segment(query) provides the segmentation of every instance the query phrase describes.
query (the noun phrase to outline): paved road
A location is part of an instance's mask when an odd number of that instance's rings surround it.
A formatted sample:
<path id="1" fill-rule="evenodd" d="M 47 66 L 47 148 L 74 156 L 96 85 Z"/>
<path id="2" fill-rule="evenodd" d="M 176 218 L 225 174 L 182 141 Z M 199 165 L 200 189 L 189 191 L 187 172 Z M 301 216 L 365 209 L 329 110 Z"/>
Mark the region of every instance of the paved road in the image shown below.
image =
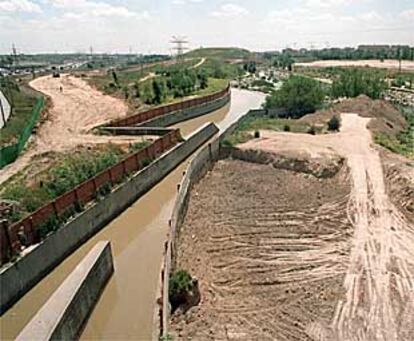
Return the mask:
<path id="1" fill-rule="evenodd" d="M 0 91 L 0 100 L 3 106 L 4 116 L 5 121 L 7 122 L 11 112 L 11 107 L 1 90 Z M 3 117 L 1 114 L 1 110 L 0 112 L 0 129 L 3 128 L 5 122 L 3 121 Z"/>

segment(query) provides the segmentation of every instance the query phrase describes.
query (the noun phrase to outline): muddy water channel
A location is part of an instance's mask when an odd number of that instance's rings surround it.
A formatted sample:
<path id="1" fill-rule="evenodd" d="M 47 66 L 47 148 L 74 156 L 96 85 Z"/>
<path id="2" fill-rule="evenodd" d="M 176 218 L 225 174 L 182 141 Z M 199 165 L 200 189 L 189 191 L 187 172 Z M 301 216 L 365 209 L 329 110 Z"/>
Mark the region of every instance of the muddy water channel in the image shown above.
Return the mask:
<path id="1" fill-rule="evenodd" d="M 71 255 L 1 317 L 1 339 L 14 339 L 40 307 L 97 242 L 101 240 L 110 240 L 114 257 L 115 271 L 92 314 L 82 335 L 82 339 L 147 340 L 152 339 L 155 301 L 158 294 L 159 275 L 164 245 L 168 229 L 168 222 L 173 206 L 178 184 L 191 158 L 190 157 L 141 198 Z M 258 108 L 264 99 L 262 94 L 239 90 L 232 90 L 232 104 L 210 114 L 176 125 L 182 129 L 184 137 L 208 121 L 216 122 L 222 130 L 251 108 Z"/>

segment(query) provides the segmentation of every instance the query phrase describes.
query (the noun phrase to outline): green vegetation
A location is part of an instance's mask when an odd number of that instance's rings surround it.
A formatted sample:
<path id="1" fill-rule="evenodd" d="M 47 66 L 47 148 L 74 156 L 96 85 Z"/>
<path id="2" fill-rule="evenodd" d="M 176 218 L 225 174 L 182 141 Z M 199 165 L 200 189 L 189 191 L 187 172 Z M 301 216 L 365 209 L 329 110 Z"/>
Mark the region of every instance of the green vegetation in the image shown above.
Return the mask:
<path id="1" fill-rule="evenodd" d="M 338 116 L 334 115 L 328 122 L 328 130 L 331 131 L 339 131 L 340 125 L 340 120 Z"/>
<path id="2" fill-rule="evenodd" d="M 363 46 L 363 45 L 356 48 L 347 47 L 343 48 L 335 48 L 313 49 L 309 50 L 305 49 L 292 49 L 288 48 L 280 52 L 267 52 L 263 53 L 263 57 L 268 60 L 280 60 L 286 57 L 292 58 L 297 62 L 302 62 L 318 60 L 352 60 L 373 59 L 377 59 L 381 60 L 388 59 L 414 60 L 414 48 L 407 45 L 393 46 L 377 46 L 373 45 Z"/>
<path id="3" fill-rule="evenodd" d="M 293 118 L 298 118 L 319 108 L 322 104 L 325 96 L 319 82 L 309 78 L 298 76 L 292 76 L 286 81 L 285 81 L 280 89 L 271 93 L 271 95 L 266 98 L 265 109 L 284 108 L 287 110 L 289 116 Z"/>
<path id="4" fill-rule="evenodd" d="M 0 78 L 0 89 L 6 97 L 12 107 L 12 113 L 7 122 L 5 127 L 1 129 L 0 142 L 0 147 L 17 142 L 18 139 L 22 134 L 32 116 L 32 110 L 36 101 L 36 97 L 20 87 L 18 84 L 8 77 L 6 78 Z"/>
<path id="5" fill-rule="evenodd" d="M 118 147 L 110 145 L 108 148 L 102 151 L 92 153 L 88 151 L 84 151 L 73 155 L 69 155 L 57 164 L 51 167 L 43 174 L 37 175 L 36 184 L 33 184 L 28 181 L 13 181 L 6 185 L 0 196 L 3 199 L 15 201 L 19 203 L 23 212 L 28 213 L 32 212 L 59 196 L 100 172 L 107 168 L 112 166 L 121 160 L 126 154 Z"/>
<path id="6" fill-rule="evenodd" d="M 392 80 L 392 84 L 391 85 L 395 87 L 402 87 L 414 89 L 414 74 L 405 74 L 401 73 L 394 76 L 396 77 Z"/>
<path id="7" fill-rule="evenodd" d="M 170 65 L 156 65 L 145 69 L 145 71 L 133 69 L 118 71 L 113 70 L 104 76 L 100 76 L 92 77 L 90 81 L 101 90 L 109 94 L 118 94 L 129 100 L 150 105 L 156 105 L 174 102 L 176 98 L 181 98 L 192 95 L 206 95 L 224 89 L 228 83 L 220 79 L 231 73 L 229 68 L 224 67 L 222 63 L 215 64 L 206 62 L 202 67 L 196 68 L 192 67 L 201 60 L 192 60 Z M 146 80 L 141 82 L 142 77 L 153 76 Z"/>
<path id="8" fill-rule="evenodd" d="M 380 71 L 357 69 L 339 69 L 340 74 L 338 79 L 334 80 L 332 87 L 332 95 L 334 98 L 343 97 L 356 97 L 362 94 L 364 94 L 374 99 L 379 99 L 387 88 L 387 85 L 384 79 L 383 73 Z"/>
<path id="9" fill-rule="evenodd" d="M 200 48 L 191 51 L 185 54 L 185 58 L 204 57 L 209 58 L 232 59 L 245 59 L 251 57 L 251 52 L 245 49 L 237 48 Z"/>
<path id="10" fill-rule="evenodd" d="M 212 59 L 207 59 L 204 63 L 200 68 L 209 77 L 220 79 L 234 79 L 244 74 L 243 68 L 237 64 L 231 64 L 219 59 L 211 58 Z"/>
<path id="11" fill-rule="evenodd" d="M 408 124 L 408 128 L 394 136 L 386 133 L 376 133 L 374 136 L 374 141 L 379 144 L 393 152 L 403 155 L 409 158 L 414 159 L 414 108 L 410 107 L 404 107 L 400 109 L 406 118 Z"/>
<path id="12" fill-rule="evenodd" d="M 288 131 L 302 133 L 306 133 L 309 129 L 309 125 L 300 121 L 292 119 L 273 118 L 266 116 L 248 116 L 241 119 L 236 129 L 229 138 L 224 141 L 224 145 L 230 146 L 234 146 L 238 144 L 246 142 L 251 139 L 255 138 L 254 132 L 262 130 L 284 131 Z"/>
<path id="13" fill-rule="evenodd" d="M 193 280 L 191 276 L 187 271 L 183 270 L 178 270 L 171 275 L 169 281 L 169 300 L 171 304 L 173 313 L 179 306 L 190 304 L 191 296 L 194 296 L 194 291 L 196 290 L 197 282 Z"/>
<path id="14" fill-rule="evenodd" d="M 103 149 L 97 150 L 85 150 L 72 154 L 61 156 L 55 155 L 59 160 L 53 165 L 46 170 L 36 175 L 35 182 L 29 179 L 25 179 L 24 175 L 18 174 L 4 184 L 0 197 L 2 199 L 16 201 L 19 205 L 20 211 L 10 217 L 11 221 L 16 221 L 20 219 L 25 215 L 33 212 L 50 201 L 54 199 L 94 176 L 100 172 L 116 164 L 127 155 L 135 152 L 149 145 L 150 141 L 142 141 L 130 145 L 127 151 L 124 150 L 117 146 L 110 144 Z M 100 190 L 101 195 L 107 194 L 111 189 L 104 186 Z"/>

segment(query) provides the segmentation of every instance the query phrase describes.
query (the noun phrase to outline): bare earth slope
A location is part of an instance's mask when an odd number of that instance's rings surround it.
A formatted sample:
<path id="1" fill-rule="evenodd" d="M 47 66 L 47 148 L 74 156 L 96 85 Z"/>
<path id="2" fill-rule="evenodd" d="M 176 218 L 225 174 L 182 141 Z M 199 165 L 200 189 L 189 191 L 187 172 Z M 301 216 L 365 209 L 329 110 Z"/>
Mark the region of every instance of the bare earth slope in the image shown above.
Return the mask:
<path id="1" fill-rule="evenodd" d="M 198 206 L 192 207 L 191 202 L 180 240 L 178 259 L 179 266 L 194 272 L 200 279 L 202 305 L 173 321 L 174 329 L 179 336 L 192 336 L 198 339 L 259 339 L 296 340 L 361 340 L 380 341 L 414 339 L 414 226 L 408 215 L 399 209 L 388 195 L 379 150 L 372 145 L 371 134 L 367 127 L 371 119 L 352 114 L 342 114 L 342 127 L 340 133 L 315 136 L 307 134 L 282 133 L 262 131 L 261 138 L 252 140 L 238 147 L 247 151 L 254 150 L 314 159 L 338 154 L 345 159 L 349 170 L 350 194 L 343 189 L 346 178 L 335 175 L 336 193 L 330 179 L 319 179 L 321 187 L 305 185 L 302 172 L 294 179 L 291 172 L 260 165 L 228 167 L 220 174 L 211 173 L 212 179 L 197 194 L 197 186 L 191 196 Z M 273 172 L 286 172 L 285 176 L 273 180 L 261 167 L 266 167 Z M 325 199 L 317 203 L 316 192 Z M 325 190 L 334 192 L 337 196 L 330 197 Z M 307 175 L 309 181 L 314 181 L 314 177 Z M 211 192 L 207 198 L 204 191 Z"/>
<path id="2" fill-rule="evenodd" d="M 185 315 L 175 316 L 172 325 L 176 338 L 186 340 L 190 337 L 195 340 L 311 340 L 311 336 L 319 333 L 320 323 L 327 328 L 334 315 L 337 298 L 344 295 L 342 287 L 351 247 L 352 227 L 347 218 L 346 206 L 350 188 L 345 166 L 335 177 L 324 180 L 302 173 L 297 173 L 264 165 L 235 160 L 218 161 L 214 168 L 192 191 L 188 212 L 178 241 L 178 267 L 188 270 L 199 279 L 202 300 L 199 306 L 193 308 Z"/>
<path id="3" fill-rule="evenodd" d="M 74 147 L 91 143 L 105 143 L 109 141 L 109 137 L 93 135 L 89 133 L 90 129 L 109 120 L 124 116 L 127 112 L 127 106 L 123 101 L 103 94 L 89 86 L 83 79 L 68 75 L 62 75 L 59 79 L 48 76 L 38 78 L 29 83 L 32 87 L 50 97 L 52 105 L 48 113 L 47 121 L 41 125 L 28 151 L 21 156 L 13 163 L 0 170 L 0 183 L 26 166 L 34 156 L 50 151 L 61 151 L 68 150 Z M 110 137 L 111 142 L 124 142 L 132 140 L 127 137 Z M 63 92 L 59 91 L 62 86 Z"/>
<path id="4" fill-rule="evenodd" d="M 340 133 L 320 136 L 285 134 L 283 138 L 296 145 L 299 149 L 310 142 L 328 146 L 347 159 L 347 163 L 350 169 L 353 188 L 348 206 L 348 213 L 355 229 L 353 246 L 348 270 L 344 283 L 346 291 L 346 299 L 339 301 L 335 317 L 332 322 L 333 339 L 348 340 L 413 340 L 414 333 L 414 227 L 394 205 L 387 195 L 381 161 L 378 150 L 372 147 L 371 135 L 367 127 L 370 118 L 363 118 L 355 114 L 342 114 L 342 127 Z M 266 140 L 251 141 L 242 147 L 247 148 L 271 149 L 277 151 L 277 143 L 272 139 L 272 146 L 266 147 Z"/>

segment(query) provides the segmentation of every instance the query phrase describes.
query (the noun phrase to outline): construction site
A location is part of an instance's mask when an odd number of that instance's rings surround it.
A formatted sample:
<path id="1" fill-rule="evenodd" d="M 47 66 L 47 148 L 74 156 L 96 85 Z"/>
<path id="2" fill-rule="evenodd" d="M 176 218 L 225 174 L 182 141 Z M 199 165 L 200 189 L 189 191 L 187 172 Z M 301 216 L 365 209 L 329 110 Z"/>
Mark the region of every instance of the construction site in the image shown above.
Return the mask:
<path id="1" fill-rule="evenodd" d="M 414 267 L 413 257 L 414 243 L 414 173 L 411 162 L 373 145 L 371 130 L 406 124 L 390 105 L 364 98 L 360 98 L 342 103 L 327 112 L 319 112 L 300 118 L 305 122 L 324 125 L 334 113 L 341 113 L 341 132 L 321 135 L 260 131 L 260 137 L 235 146 L 229 157 L 218 161 L 213 168 L 191 191 L 187 213 L 177 235 L 175 269 L 187 269 L 198 280 L 201 299 L 199 304 L 184 313 L 179 309 L 171 316 L 172 335 L 178 339 L 214 340 L 218 339 L 309 340 L 411 340 L 414 336 L 414 314 L 412 282 Z"/>
<path id="2" fill-rule="evenodd" d="M 344 60 L 338 53 L 350 53 L 348 48 L 254 52 L 240 48 L 188 48 L 189 38 L 174 35 L 170 40 L 172 55 L 98 54 L 73 54 L 19 55 L 13 43 L 13 54 L 0 60 L 0 96 L 2 113 L 0 144 L 0 286 L 1 340 L 97 339 L 114 340 L 241 340 L 414 341 L 414 149 L 413 64 L 414 48 L 407 46 L 380 47 L 400 58 L 380 60 L 375 45 L 367 59 Z M 332 55 L 333 59 L 315 60 L 316 53 Z M 295 59 L 295 52 L 306 60 Z"/>

